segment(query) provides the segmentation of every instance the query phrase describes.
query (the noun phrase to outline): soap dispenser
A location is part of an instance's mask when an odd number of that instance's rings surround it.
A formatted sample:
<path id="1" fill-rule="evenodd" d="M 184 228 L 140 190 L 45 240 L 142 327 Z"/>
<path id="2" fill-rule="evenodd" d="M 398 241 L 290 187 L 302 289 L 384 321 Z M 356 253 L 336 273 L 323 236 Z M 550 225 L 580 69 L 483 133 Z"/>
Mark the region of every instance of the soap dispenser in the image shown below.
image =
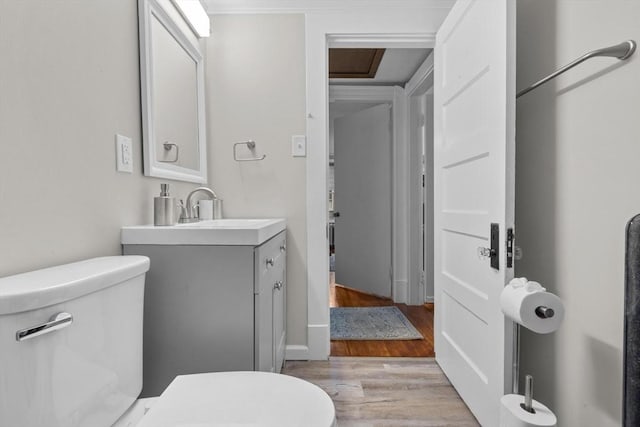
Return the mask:
<path id="1" fill-rule="evenodd" d="M 168 184 L 163 183 L 161 186 L 161 191 L 160 196 L 154 198 L 154 225 L 159 226 L 170 226 L 175 224 L 175 213 L 176 209 L 175 198 L 170 197 Z"/>

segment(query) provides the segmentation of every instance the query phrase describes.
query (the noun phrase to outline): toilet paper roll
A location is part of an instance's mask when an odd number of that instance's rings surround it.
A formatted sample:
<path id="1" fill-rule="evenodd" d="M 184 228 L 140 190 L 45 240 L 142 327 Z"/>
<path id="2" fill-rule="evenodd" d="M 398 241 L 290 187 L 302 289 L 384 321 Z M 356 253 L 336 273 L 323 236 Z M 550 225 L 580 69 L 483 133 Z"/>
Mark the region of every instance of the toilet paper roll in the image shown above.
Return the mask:
<path id="1" fill-rule="evenodd" d="M 535 400 L 532 401 L 532 407 L 535 413 L 530 413 L 520 406 L 524 401 L 524 396 L 515 394 L 508 395 L 504 395 L 501 399 L 500 427 L 555 427 L 557 424 L 557 419 L 554 413 L 541 403 Z"/>
<path id="2" fill-rule="evenodd" d="M 514 279 L 511 283 L 504 288 L 501 294 L 500 301 L 503 313 L 509 318 L 515 322 L 537 333 L 546 334 L 556 331 L 560 326 L 564 317 L 564 307 L 562 301 L 555 295 L 544 290 L 546 289 L 535 282 L 527 282 L 526 279 Z M 553 309 L 553 316 L 546 318 L 539 315 L 535 312 L 539 307 Z"/>
<path id="3" fill-rule="evenodd" d="M 199 218 L 202 220 L 209 220 L 213 219 L 213 201 L 211 200 L 201 200 L 197 203 L 199 203 Z"/>

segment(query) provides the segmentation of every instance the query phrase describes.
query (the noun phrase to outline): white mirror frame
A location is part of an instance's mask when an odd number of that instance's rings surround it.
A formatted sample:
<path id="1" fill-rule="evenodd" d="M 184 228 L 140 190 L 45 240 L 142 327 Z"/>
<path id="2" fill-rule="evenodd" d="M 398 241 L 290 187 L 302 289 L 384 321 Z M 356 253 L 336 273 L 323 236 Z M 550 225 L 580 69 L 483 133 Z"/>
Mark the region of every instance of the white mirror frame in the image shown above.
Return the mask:
<path id="1" fill-rule="evenodd" d="M 161 178 L 198 183 L 207 183 L 206 129 L 204 77 L 204 59 L 197 40 L 187 26 L 182 17 L 169 0 L 138 0 L 139 14 L 140 69 L 143 141 L 144 175 Z M 158 161 L 157 150 L 153 126 L 154 122 L 153 63 L 151 44 L 151 24 L 152 14 L 162 24 L 178 43 L 196 63 L 197 106 L 198 134 L 198 169 L 192 169 Z M 176 20 L 180 19 L 187 31 L 183 30 Z"/>

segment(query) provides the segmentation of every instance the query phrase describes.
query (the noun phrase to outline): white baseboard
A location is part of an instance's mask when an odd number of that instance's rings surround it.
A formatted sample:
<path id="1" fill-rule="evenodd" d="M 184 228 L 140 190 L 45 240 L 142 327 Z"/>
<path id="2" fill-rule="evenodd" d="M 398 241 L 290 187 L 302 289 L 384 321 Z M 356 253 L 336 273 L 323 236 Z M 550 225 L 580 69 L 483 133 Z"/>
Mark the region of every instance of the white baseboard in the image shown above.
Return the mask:
<path id="1" fill-rule="evenodd" d="M 330 350 L 330 333 L 328 324 L 308 324 L 308 350 L 309 348 L 308 360 L 326 360 L 329 358 Z"/>
<path id="2" fill-rule="evenodd" d="M 393 293 L 392 298 L 395 303 L 403 303 L 408 304 L 408 281 L 394 281 L 393 288 Z"/>
<path id="3" fill-rule="evenodd" d="M 306 345 L 287 345 L 285 348 L 285 360 L 309 360 L 309 347 Z"/>
<path id="4" fill-rule="evenodd" d="M 432 296 L 428 297 L 426 297 L 425 303 L 434 303 L 434 297 Z"/>

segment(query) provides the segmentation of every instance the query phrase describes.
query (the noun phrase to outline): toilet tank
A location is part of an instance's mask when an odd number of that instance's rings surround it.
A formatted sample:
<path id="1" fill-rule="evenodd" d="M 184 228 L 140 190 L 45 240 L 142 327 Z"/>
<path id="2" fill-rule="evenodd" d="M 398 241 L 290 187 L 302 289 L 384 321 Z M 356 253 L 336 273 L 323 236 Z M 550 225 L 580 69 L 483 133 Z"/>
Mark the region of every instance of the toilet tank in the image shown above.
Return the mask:
<path id="1" fill-rule="evenodd" d="M 142 256 L 116 256 L 97 258 L 8 277 L 0 278 L 0 427 L 110 427 L 136 399 L 142 388 L 142 327 L 145 272 L 149 269 L 149 259 Z"/>

